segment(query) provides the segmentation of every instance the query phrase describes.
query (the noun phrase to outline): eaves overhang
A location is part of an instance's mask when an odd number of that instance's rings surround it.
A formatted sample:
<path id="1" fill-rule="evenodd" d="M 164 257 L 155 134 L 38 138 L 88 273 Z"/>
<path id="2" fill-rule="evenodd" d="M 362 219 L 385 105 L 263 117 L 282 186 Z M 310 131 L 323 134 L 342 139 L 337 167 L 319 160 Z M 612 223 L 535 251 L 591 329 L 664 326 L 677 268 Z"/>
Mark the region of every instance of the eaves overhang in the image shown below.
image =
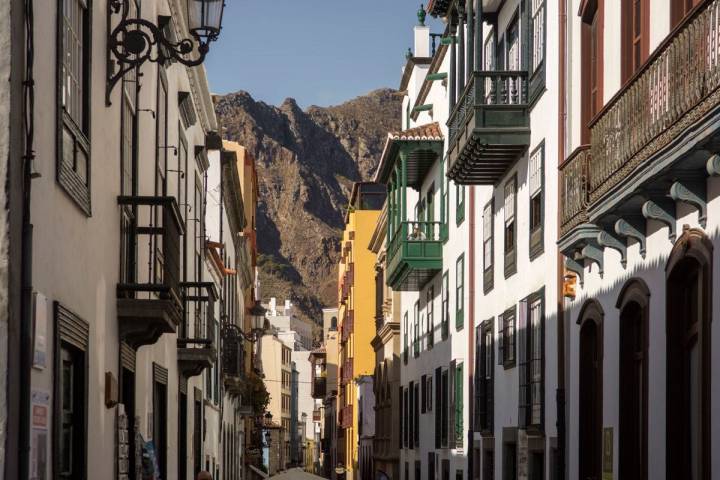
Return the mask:
<path id="1" fill-rule="evenodd" d="M 404 68 L 399 89 L 399 91 L 406 91 L 415 66 L 424 66 L 432 64 L 432 57 L 416 57 L 412 56 L 408 58 L 408 59 Z"/>

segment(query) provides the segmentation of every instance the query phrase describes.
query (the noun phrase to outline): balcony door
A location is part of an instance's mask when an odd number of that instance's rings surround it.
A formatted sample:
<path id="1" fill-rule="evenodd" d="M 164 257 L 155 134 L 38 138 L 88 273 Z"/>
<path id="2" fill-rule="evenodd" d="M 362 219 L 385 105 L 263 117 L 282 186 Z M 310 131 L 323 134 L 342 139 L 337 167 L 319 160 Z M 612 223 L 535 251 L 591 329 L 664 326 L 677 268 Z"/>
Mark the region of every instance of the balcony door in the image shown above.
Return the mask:
<path id="1" fill-rule="evenodd" d="M 584 480 L 601 480 L 602 434 L 602 332 L 601 327 L 602 311 L 599 305 L 594 301 L 590 301 L 583 308 L 580 316 L 579 387 L 579 479 Z"/>
<path id="2" fill-rule="evenodd" d="M 667 478 L 680 478 L 688 480 L 707 480 L 711 479 L 710 464 L 710 339 L 712 276 L 712 244 L 702 231 L 693 229 L 686 231 L 676 243 L 667 266 L 667 348 L 667 409 L 666 414 L 667 430 Z"/>
<path id="3" fill-rule="evenodd" d="M 641 280 L 631 280 L 624 288 L 618 305 L 620 309 L 620 339 L 619 404 L 623 406 L 620 411 L 619 428 L 619 478 L 643 480 L 647 479 L 647 472 L 648 362 L 647 354 L 648 344 L 648 308 L 649 290 Z"/>
<path id="4" fill-rule="evenodd" d="M 516 72 L 521 70 L 521 47 L 519 21 L 517 13 L 514 18 L 507 27 L 505 44 L 506 46 L 506 67 L 508 71 Z M 506 80 L 507 84 L 507 104 L 514 104 L 520 103 L 521 97 L 520 92 L 521 86 L 519 77 L 510 77 Z"/>
<path id="5" fill-rule="evenodd" d="M 84 356 L 82 352 L 66 344 L 62 344 L 60 353 L 59 382 L 60 402 L 60 426 L 58 446 L 58 479 L 81 479 L 86 478 L 85 467 L 86 435 L 82 432 L 86 431 L 85 420 L 85 376 Z"/>
<path id="6" fill-rule="evenodd" d="M 672 27 L 677 26 L 695 7 L 703 2 L 703 0 L 671 0 L 671 19 Z"/>

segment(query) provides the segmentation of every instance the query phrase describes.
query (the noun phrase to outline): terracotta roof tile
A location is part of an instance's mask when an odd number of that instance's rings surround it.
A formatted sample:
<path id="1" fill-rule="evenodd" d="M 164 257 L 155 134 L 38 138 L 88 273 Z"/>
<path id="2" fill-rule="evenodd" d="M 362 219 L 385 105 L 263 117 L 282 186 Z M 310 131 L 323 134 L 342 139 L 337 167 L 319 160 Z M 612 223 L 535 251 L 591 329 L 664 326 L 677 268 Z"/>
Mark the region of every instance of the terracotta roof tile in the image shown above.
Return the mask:
<path id="1" fill-rule="evenodd" d="M 444 138 L 438 122 L 434 122 L 432 123 L 423 125 L 399 132 L 391 132 L 388 136 L 390 141 L 394 140 L 409 141 L 430 141 L 435 140 L 442 141 Z"/>

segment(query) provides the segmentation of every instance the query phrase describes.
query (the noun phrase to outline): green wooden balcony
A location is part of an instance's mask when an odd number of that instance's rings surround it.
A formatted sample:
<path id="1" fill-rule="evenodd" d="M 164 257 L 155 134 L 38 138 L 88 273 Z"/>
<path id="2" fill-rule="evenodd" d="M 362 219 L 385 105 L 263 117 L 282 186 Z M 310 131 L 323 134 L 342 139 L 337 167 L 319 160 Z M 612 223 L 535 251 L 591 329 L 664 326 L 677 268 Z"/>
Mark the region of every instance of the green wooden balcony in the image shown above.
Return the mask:
<path id="1" fill-rule="evenodd" d="M 447 176 L 459 184 L 493 185 L 506 173 L 509 168 L 529 147 L 530 137 L 527 72 L 523 71 L 475 71 L 450 115 L 449 122 L 448 169 Z"/>
<path id="2" fill-rule="evenodd" d="M 442 253 L 441 222 L 422 222 L 404 221 L 399 223 L 388 243 L 387 260 L 388 284 L 394 291 L 418 291 L 439 272 L 442 270 Z"/>

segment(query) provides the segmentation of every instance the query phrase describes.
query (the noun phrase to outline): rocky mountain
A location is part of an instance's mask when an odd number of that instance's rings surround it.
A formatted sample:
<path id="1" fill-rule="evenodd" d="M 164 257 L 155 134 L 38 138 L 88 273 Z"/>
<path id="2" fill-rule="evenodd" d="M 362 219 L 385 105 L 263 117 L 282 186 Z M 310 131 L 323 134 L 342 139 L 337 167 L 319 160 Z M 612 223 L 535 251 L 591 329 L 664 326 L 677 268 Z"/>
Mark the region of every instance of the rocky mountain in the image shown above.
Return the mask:
<path id="1" fill-rule="evenodd" d="M 300 108 L 294 99 L 288 98 L 279 106 L 272 106 L 255 100 L 246 92 L 241 91 L 220 97 L 216 105 L 216 112 L 225 138 L 239 142 L 251 151 L 257 160 L 259 182 L 258 233 L 262 293 L 264 297 L 290 298 L 309 319 L 320 319 L 320 308 L 337 305 L 337 265 L 344 216 L 353 182 L 371 179 L 377 166 L 388 131 L 396 130 L 400 124 L 401 98 L 394 90 L 380 89 L 337 106 Z"/>

